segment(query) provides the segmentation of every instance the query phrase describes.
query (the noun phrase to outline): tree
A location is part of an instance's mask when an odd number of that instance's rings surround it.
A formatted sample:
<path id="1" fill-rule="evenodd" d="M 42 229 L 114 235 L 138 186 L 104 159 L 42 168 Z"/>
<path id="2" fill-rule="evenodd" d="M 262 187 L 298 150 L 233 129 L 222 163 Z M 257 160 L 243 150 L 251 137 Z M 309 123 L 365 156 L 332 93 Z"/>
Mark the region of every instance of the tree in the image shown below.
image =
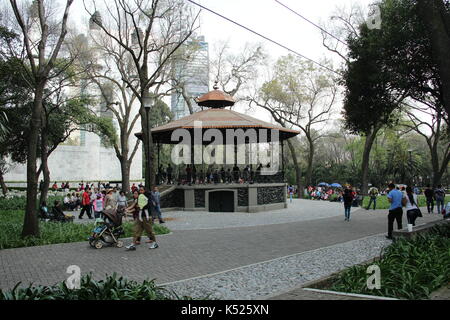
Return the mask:
<path id="1" fill-rule="evenodd" d="M 235 53 L 230 53 L 230 46 L 229 42 L 224 42 L 218 45 L 214 53 L 211 65 L 211 71 L 223 91 L 238 100 L 242 98 L 237 95 L 239 92 L 243 92 L 247 89 L 248 84 L 252 82 L 258 78 L 258 69 L 263 66 L 264 66 L 267 61 L 267 56 L 261 44 L 245 43 L 243 47 Z"/>
<path id="2" fill-rule="evenodd" d="M 450 144 L 447 136 L 442 113 L 440 112 L 436 113 L 434 109 L 424 105 L 410 105 L 405 111 L 408 120 L 402 124 L 410 131 L 413 131 L 420 135 L 426 142 L 431 157 L 432 177 L 432 185 L 435 187 L 440 184 L 442 178 L 448 166 L 450 159 Z M 431 120 L 426 119 L 431 117 Z"/>
<path id="3" fill-rule="evenodd" d="M 35 15 L 27 18 L 27 13 L 22 10 L 18 5 L 16 0 L 10 0 L 11 7 L 23 40 L 23 45 L 30 72 L 26 75 L 29 80 L 30 86 L 34 93 L 34 98 L 31 116 L 30 127 L 30 132 L 27 150 L 27 201 L 22 236 L 39 236 L 39 227 L 36 209 L 37 183 L 36 171 L 37 173 L 37 148 L 40 128 L 41 130 L 42 120 L 44 93 L 48 81 L 54 76 L 52 72 L 55 66 L 55 62 L 58 57 L 67 32 L 67 22 L 69 14 L 69 10 L 74 0 L 67 0 L 62 17 L 59 21 L 51 21 L 55 14 L 44 6 L 44 0 L 34 2 L 35 6 L 31 13 Z M 40 31 L 33 33 L 33 30 Z"/>
<path id="4" fill-rule="evenodd" d="M 450 4 L 448 0 L 416 0 L 416 13 L 425 23 L 427 34 L 431 41 L 431 49 L 433 61 L 437 66 L 438 73 L 442 84 L 442 95 L 443 107 L 445 110 L 445 118 L 449 126 L 450 122 L 450 65 L 448 62 L 448 54 L 450 51 Z"/>
<path id="5" fill-rule="evenodd" d="M 392 28 L 391 24 L 399 25 L 399 23 L 385 19 L 388 15 L 383 18 L 382 30 L 370 30 L 366 24 L 359 25 L 359 33 L 348 38 L 348 59 L 346 64 L 347 68 L 344 73 L 343 82 L 346 88 L 344 106 L 344 115 L 346 126 L 352 133 L 360 134 L 365 137 L 365 144 L 362 162 L 361 178 L 363 194 L 367 194 L 370 153 L 377 134 L 381 128 L 396 124 L 399 116 L 393 112 L 399 109 L 400 103 L 411 93 L 410 86 L 397 86 L 393 84 L 396 80 L 393 74 L 393 63 L 388 62 L 392 55 L 391 48 L 394 44 L 389 39 L 396 34 L 388 28 Z"/>
<path id="6" fill-rule="evenodd" d="M 320 132 L 314 129 L 319 125 L 323 125 L 329 120 L 330 112 L 335 104 L 337 93 L 337 82 L 330 73 L 316 67 L 310 62 L 292 55 L 288 55 L 279 59 L 275 65 L 274 70 L 274 74 L 271 80 L 264 83 L 258 93 L 253 97 L 249 99 L 251 104 L 253 103 L 269 112 L 278 123 L 300 129 L 304 133 L 308 143 L 308 149 L 306 177 L 306 183 L 311 184 L 312 170 L 315 152 L 315 143 L 321 136 Z"/>
<path id="7" fill-rule="evenodd" d="M 167 0 L 137 1 L 115 0 L 113 6 L 108 2 L 107 18 L 105 19 L 96 8 L 97 1 L 91 1 L 91 10 L 85 5 L 86 10 L 91 16 L 92 27 L 100 30 L 102 35 L 107 37 L 127 53 L 134 68 L 133 73 L 134 79 L 126 78 L 122 79 L 127 85 L 139 101 L 141 105 L 140 111 L 144 152 L 148 155 L 146 168 L 150 168 L 145 173 L 145 184 L 149 187 L 154 184 L 155 176 L 153 168 L 154 157 L 152 152 L 153 146 L 152 138 L 149 133 L 151 129 L 145 106 L 151 98 L 153 104 L 160 95 L 161 86 L 167 82 L 172 59 L 177 51 L 193 34 L 198 17 L 198 13 L 193 13 L 189 6 L 178 0 Z"/>
<path id="8" fill-rule="evenodd" d="M 85 81 L 91 83 L 100 94 L 101 98 L 99 102 L 100 106 L 106 111 L 111 112 L 112 116 L 118 125 L 119 131 L 117 139 L 115 133 L 109 141 L 115 151 L 116 156 L 120 163 L 122 183 L 122 189 L 127 193 L 130 189 L 130 170 L 132 162 L 140 145 L 140 141 L 132 134 L 140 117 L 139 112 L 135 112 L 137 97 L 129 87 L 127 82 L 131 82 L 134 75 L 134 67 L 129 55 L 122 47 L 115 45 L 107 38 L 102 38 L 92 37 L 93 45 L 86 48 L 88 50 L 93 51 L 97 54 L 86 54 L 81 58 L 93 60 L 90 62 L 80 62 L 83 64 L 89 63 L 98 65 L 96 68 L 90 68 Z"/>

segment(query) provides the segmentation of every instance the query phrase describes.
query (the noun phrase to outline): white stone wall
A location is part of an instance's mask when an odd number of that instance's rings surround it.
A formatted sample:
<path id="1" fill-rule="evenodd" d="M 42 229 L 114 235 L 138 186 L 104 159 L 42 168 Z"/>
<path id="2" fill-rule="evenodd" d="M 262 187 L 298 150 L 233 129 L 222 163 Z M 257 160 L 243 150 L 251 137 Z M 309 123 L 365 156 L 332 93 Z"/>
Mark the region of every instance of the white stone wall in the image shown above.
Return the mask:
<path id="1" fill-rule="evenodd" d="M 49 166 L 51 181 L 121 181 L 120 163 L 115 154 L 114 149 L 107 149 L 100 146 L 100 141 L 99 137 L 92 133 L 86 133 L 86 146 L 60 146 L 53 152 L 49 158 Z M 135 180 L 142 180 L 142 148 L 140 145 L 133 160 L 130 172 L 130 179 Z M 26 181 L 26 165 L 16 165 L 9 173 L 5 175 L 5 181 Z M 133 134 L 130 140 L 130 148 L 134 145 L 136 138 Z"/>

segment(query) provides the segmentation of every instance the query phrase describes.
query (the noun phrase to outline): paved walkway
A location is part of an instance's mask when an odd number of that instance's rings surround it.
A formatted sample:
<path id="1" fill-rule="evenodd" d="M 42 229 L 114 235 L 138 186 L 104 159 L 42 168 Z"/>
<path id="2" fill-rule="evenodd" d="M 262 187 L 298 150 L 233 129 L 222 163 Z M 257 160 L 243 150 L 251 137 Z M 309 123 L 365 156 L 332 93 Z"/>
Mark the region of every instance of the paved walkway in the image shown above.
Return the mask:
<path id="1" fill-rule="evenodd" d="M 288 202 L 288 208 L 286 209 L 255 213 L 222 213 L 196 212 L 176 211 L 163 213 L 163 218 L 167 218 L 166 226 L 172 230 L 190 230 L 219 229 L 239 227 L 245 227 L 269 225 L 280 224 L 303 221 L 308 221 L 333 217 L 342 216 L 342 203 L 333 203 L 322 201 L 315 201 L 294 199 L 292 204 Z M 75 223 L 90 223 L 94 222 L 85 216 L 82 220 L 78 219 L 79 211 L 69 212 L 75 216 Z"/>
<path id="2" fill-rule="evenodd" d="M 165 214 L 176 219 L 168 222 L 167 226 L 173 230 L 172 234 L 158 237 L 160 248 L 156 250 L 149 250 L 143 244 L 136 251 L 130 252 L 115 248 L 91 249 L 87 242 L 2 250 L 0 252 L 0 289 L 12 288 L 17 282 L 49 285 L 67 279 L 66 268 L 71 265 L 79 265 L 83 274 L 93 272 L 95 278 L 99 279 L 114 272 L 135 280 L 154 279 L 161 284 L 207 275 L 312 250 L 350 241 L 385 232 L 387 228 L 386 210 L 369 211 L 363 210 L 354 211 L 352 221 L 344 222 L 342 205 L 335 203 L 298 200 L 289 210 L 266 213 L 244 214 L 234 213 L 213 214 L 203 213 L 177 213 Z M 419 222 L 426 222 L 442 218 L 437 215 L 427 215 Z"/>

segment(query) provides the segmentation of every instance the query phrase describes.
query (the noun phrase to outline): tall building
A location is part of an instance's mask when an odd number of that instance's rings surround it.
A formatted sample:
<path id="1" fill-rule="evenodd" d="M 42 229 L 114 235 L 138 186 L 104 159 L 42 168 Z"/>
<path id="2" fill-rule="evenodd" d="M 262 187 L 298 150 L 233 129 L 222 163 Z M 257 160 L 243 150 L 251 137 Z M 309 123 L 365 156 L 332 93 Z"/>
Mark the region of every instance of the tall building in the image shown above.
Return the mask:
<path id="1" fill-rule="evenodd" d="M 180 85 L 184 86 L 186 92 L 189 97 L 195 98 L 201 96 L 209 91 L 209 48 L 208 44 L 205 40 L 204 36 L 198 36 L 187 42 L 185 47 L 193 51 L 192 56 L 184 61 L 181 60 L 176 62 L 172 67 L 176 79 L 173 83 L 174 86 Z M 171 109 L 174 115 L 175 121 L 190 114 L 187 102 L 184 99 L 180 89 L 171 95 Z M 194 112 L 200 109 L 194 101 L 192 101 Z"/>

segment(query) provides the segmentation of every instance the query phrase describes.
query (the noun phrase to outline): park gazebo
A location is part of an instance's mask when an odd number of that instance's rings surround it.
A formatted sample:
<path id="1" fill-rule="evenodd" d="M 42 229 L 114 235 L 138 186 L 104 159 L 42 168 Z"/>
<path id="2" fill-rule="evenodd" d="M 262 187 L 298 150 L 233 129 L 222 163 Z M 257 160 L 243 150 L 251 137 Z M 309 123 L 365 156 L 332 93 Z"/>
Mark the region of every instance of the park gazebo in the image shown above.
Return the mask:
<path id="1" fill-rule="evenodd" d="M 155 128 L 151 129 L 152 139 L 158 150 L 158 169 L 160 165 L 160 146 L 164 144 L 177 145 L 182 151 L 178 154 L 185 160 L 177 166 L 180 182 L 186 178 L 184 174 L 186 165 L 198 167 L 203 172 L 218 170 L 226 166 L 239 167 L 247 167 L 250 173 L 249 178 L 243 181 L 229 183 L 199 184 L 185 184 L 179 183 L 163 193 L 162 202 L 162 207 L 190 211 L 235 212 L 253 212 L 283 208 L 287 207 L 286 186 L 284 175 L 285 158 L 284 153 L 284 143 L 287 139 L 297 136 L 300 132 L 272 124 L 226 108 L 234 106 L 235 102 L 231 96 L 219 90 L 216 84 L 213 91 L 209 92 L 196 100 L 197 104 L 205 109 L 185 117 Z M 206 148 L 214 149 L 210 154 L 214 159 L 214 163 L 204 157 Z M 136 134 L 137 138 L 142 138 L 142 134 Z M 183 140 L 181 136 L 190 138 Z"/>

